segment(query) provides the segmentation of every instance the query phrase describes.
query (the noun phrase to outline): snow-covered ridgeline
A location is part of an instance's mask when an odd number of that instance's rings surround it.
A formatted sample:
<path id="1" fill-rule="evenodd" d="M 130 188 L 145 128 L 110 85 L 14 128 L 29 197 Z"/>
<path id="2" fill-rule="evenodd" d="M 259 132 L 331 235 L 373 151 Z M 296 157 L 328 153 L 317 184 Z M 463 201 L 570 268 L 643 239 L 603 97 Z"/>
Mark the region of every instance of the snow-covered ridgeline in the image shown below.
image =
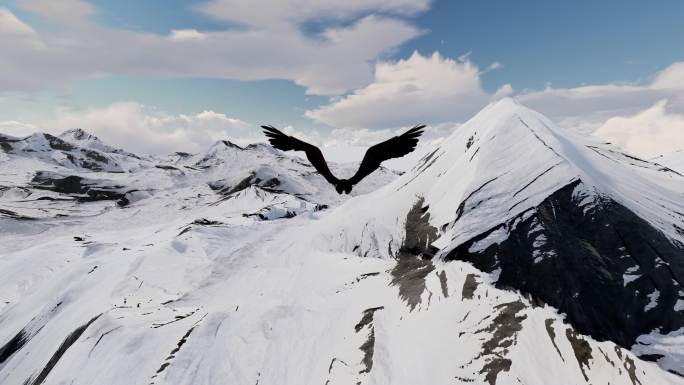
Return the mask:
<path id="1" fill-rule="evenodd" d="M 677 298 L 676 269 L 667 253 L 659 260 L 643 250 L 612 243 L 600 244 L 589 236 L 607 224 L 623 232 L 615 217 L 644 232 L 657 251 L 668 252 L 678 238 L 672 213 L 681 203 L 671 198 L 682 191 L 682 179 L 656 165 L 633 159 L 614 148 L 565 133 L 540 116 L 508 99 L 486 108 L 403 177 L 381 169 L 355 188 L 353 198 L 341 197 L 304 161 L 259 144 L 242 148 L 221 140 L 203 154 L 175 154 L 163 159 L 115 152 L 83 131 L 60 136 L 75 148 L 47 143 L 40 152 L 19 151 L 19 138 L 5 138 L 0 160 L 0 270 L 0 383 L 145 384 L 367 384 L 466 383 L 496 385 L 550 383 L 683 384 L 682 378 L 666 371 L 683 372 L 681 330 L 674 330 L 684 308 Z M 588 324 L 575 313 L 539 299 L 548 288 L 592 315 L 589 326 L 603 319 L 631 336 L 640 326 L 601 313 L 583 288 L 594 283 L 586 278 L 599 277 L 621 289 L 602 292 L 606 302 L 627 303 L 644 321 L 660 323 L 661 328 L 645 333 L 626 349 L 608 340 L 601 342 L 578 331 Z M 116 154 L 124 172 L 110 172 L 70 161 L 66 154 L 87 154 L 83 149 Z M 512 249 L 529 270 L 513 270 L 504 257 Z M 575 249 L 583 251 L 582 271 L 567 267 Z M 353 174 L 355 165 L 333 165 L 339 177 Z M 559 247 L 557 224 L 562 229 L 571 249 Z M 512 276 L 526 287 L 499 286 Z M 484 262 L 498 262 L 494 271 Z"/>

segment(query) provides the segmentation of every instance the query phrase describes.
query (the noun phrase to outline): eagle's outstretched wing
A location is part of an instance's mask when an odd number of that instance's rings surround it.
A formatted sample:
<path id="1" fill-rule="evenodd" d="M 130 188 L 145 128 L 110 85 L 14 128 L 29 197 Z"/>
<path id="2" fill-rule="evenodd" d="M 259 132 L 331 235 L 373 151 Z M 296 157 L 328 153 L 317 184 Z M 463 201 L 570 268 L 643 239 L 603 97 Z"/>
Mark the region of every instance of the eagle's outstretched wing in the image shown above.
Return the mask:
<path id="1" fill-rule="evenodd" d="M 319 173 L 331 184 L 336 185 L 339 181 L 331 172 L 320 149 L 315 146 L 300 140 L 296 138 L 285 134 L 272 126 L 260 126 L 264 129 L 264 133 L 269 139 L 269 141 L 273 147 L 283 151 L 288 151 L 292 150 L 297 151 L 304 151 L 308 160 Z"/>
<path id="2" fill-rule="evenodd" d="M 399 158 L 413 151 L 418 143 L 418 139 L 423 132 L 424 125 L 417 125 L 412 128 L 403 134 L 392 138 L 369 148 L 366 152 L 359 168 L 355 175 L 349 180 L 353 186 L 377 169 L 383 161 L 393 158 Z"/>

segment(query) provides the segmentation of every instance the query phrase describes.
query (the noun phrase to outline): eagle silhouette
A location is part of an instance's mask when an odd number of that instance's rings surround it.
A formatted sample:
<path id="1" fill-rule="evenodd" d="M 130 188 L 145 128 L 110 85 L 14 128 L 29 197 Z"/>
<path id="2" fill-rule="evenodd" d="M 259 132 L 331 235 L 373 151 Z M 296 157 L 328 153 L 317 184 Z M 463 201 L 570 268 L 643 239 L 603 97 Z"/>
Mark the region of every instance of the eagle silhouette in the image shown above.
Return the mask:
<path id="1" fill-rule="evenodd" d="M 273 147 L 283 151 L 304 151 L 308 160 L 319 173 L 330 183 L 335 186 L 336 190 L 339 194 L 349 194 L 354 186 L 367 176 L 380 167 L 381 163 L 389 159 L 402 157 L 414 150 L 423 131 L 424 125 L 417 125 L 401 135 L 393 137 L 371 147 L 366 151 L 358 171 L 349 179 L 338 179 L 331 172 L 319 148 L 296 138 L 285 134 L 274 127 L 269 125 L 263 125 L 264 133 Z"/>

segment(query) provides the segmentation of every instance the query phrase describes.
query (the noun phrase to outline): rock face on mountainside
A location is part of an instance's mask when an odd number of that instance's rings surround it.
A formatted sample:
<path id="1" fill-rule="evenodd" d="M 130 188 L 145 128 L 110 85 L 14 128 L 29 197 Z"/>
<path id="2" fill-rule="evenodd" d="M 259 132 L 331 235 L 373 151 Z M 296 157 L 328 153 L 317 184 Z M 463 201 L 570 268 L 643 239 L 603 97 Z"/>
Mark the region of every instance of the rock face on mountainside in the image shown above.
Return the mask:
<path id="1" fill-rule="evenodd" d="M 524 212 L 459 245 L 444 256 L 445 260 L 461 260 L 469 262 L 479 269 L 491 273 L 498 270 L 497 286 L 517 289 L 539 301 L 556 307 L 578 331 L 601 340 L 611 340 L 624 347 L 631 347 L 640 336 L 654 330 L 667 333 L 684 328 L 682 279 L 684 279 L 684 244 L 669 239 L 627 208 L 608 198 L 595 196 L 590 204 L 586 198 L 591 196 L 581 182 L 577 180 L 556 191 L 534 208 Z"/>
<path id="2" fill-rule="evenodd" d="M 542 116 L 507 98 L 485 108 L 402 175 L 382 168 L 367 178 L 348 196 L 341 196 L 305 161 L 262 144 L 243 147 L 221 140 L 201 154 L 175 153 L 163 158 L 126 153 L 77 128 L 57 137 L 38 133 L 23 139 L 0 135 L 0 306 L 0 384 L 326 384 L 632 384 L 684 384 L 684 177 L 673 167 L 632 157 L 613 146 L 566 132 Z M 357 165 L 331 165 L 337 176 L 353 175 Z"/>

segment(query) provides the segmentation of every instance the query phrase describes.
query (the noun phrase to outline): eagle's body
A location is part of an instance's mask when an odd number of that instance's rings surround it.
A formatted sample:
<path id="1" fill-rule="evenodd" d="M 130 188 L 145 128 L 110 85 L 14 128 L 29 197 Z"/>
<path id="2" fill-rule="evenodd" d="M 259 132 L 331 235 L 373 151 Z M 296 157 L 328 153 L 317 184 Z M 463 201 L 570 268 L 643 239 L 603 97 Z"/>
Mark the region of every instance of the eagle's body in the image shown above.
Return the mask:
<path id="1" fill-rule="evenodd" d="M 357 172 L 349 179 L 338 179 L 331 172 L 320 149 L 315 146 L 283 133 L 272 126 L 262 126 L 272 146 L 283 151 L 304 151 L 309 161 L 318 172 L 330 183 L 335 186 L 337 193 L 350 193 L 354 185 L 377 169 L 383 161 L 393 158 L 399 158 L 413 151 L 417 145 L 419 136 L 423 133 L 424 125 L 414 127 L 403 134 L 373 146 L 368 149 Z"/>

